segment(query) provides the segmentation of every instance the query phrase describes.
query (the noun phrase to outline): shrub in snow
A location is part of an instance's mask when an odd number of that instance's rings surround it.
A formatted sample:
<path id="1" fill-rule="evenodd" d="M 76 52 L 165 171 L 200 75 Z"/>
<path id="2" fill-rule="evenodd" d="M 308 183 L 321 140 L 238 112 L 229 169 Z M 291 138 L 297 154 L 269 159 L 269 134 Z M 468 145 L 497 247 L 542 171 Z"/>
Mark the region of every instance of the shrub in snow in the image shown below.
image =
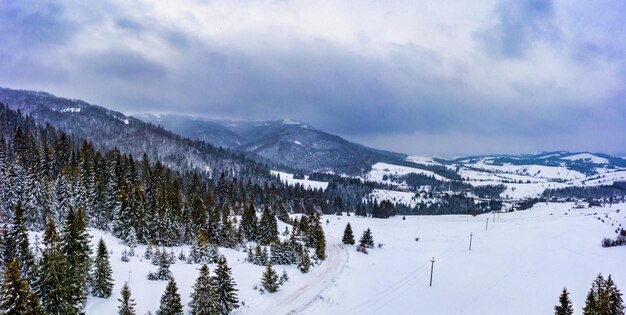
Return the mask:
<path id="1" fill-rule="evenodd" d="M 379 243 L 377 244 L 378 248 L 382 248 L 383 246 L 383 244 L 381 243 Z"/>
<path id="2" fill-rule="evenodd" d="M 364 254 L 368 254 L 366 247 L 361 245 L 358 245 L 356 249 L 358 253 L 359 252 L 364 253 Z"/>
<path id="3" fill-rule="evenodd" d="M 122 252 L 121 261 L 125 262 L 129 262 L 129 258 L 126 250 L 125 250 Z"/>
<path id="4" fill-rule="evenodd" d="M 419 242 L 419 239 L 421 238 L 417 237 L 415 239 L 416 242 Z"/>

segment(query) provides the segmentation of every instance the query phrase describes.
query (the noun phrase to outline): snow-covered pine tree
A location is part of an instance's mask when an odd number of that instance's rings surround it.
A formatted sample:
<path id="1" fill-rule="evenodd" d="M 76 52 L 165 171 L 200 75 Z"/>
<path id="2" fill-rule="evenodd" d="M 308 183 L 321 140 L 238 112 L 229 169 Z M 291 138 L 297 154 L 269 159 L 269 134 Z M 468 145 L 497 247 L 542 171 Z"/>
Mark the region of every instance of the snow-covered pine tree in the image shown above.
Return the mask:
<path id="1" fill-rule="evenodd" d="M 169 255 L 165 249 L 163 251 L 159 251 L 157 255 L 156 251 L 153 258 L 153 262 L 156 261 L 159 267 L 156 273 L 149 272 L 147 278 L 150 280 L 168 280 L 172 278 L 172 274 L 169 268 L 171 263 Z"/>
<path id="2" fill-rule="evenodd" d="M 4 260 L 6 262 L 16 258 L 21 268 L 21 276 L 28 281 L 32 286 L 34 279 L 35 260 L 29 244 L 28 232 L 24 220 L 24 216 L 23 209 L 20 202 L 17 202 L 14 209 L 13 224 L 10 229 L 6 242 Z"/>
<path id="3" fill-rule="evenodd" d="M 361 246 L 368 248 L 373 248 L 374 246 L 374 242 L 371 230 L 369 229 L 371 228 L 367 228 L 363 233 L 363 234 L 359 242 Z"/>
<path id="4" fill-rule="evenodd" d="M 240 225 L 242 229 L 246 240 L 248 241 L 252 241 L 256 239 L 258 221 L 255 209 L 252 203 L 247 207 L 245 207 L 242 216 Z"/>
<path id="5" fill-rule="evenodd" d="M 230 314 L 231 311 L 238 307 L 239 301 L 236 292 L 238 291 L 235 287 L 235 283 L 231 275 L 231 269 L 228 267 L 226 259 L 223 255 L 218 260 L 215 272 L 214 280 L 218 297 L 217 301 L 221 314 Z"/>
<path id="6" fill-rule="evenodd" d="M 620 291 L 612 279 L 611 275 L 609 275 L 606 281 L 606 286 L 608 295 L 609 313 L 612 315 L 624 315 L 624 307 L 623 302 L 622 295 Z"/>
<path id="7" fill-rule="evenodd" d="M 96 256 L 94 260 L 93 271 L 91 278 L 92 284 L 92 294 L 97 297 L 107 298 L 111 295 L 113 286 L 112 270 L 109 259 L 109 254 L 107 250 L 105 242 L 101 239 L 99 240 Z"/>
<path id="8" fill-rule="evenodd" d="M 325 260 L 326 256 L 326 242 L 324 232 L 322 228 L 320 227 L 317 231 L 317 237 L 315 251 L 316 256 L 321 260 Z"/>
<path id="9" fill-rule="evenodd" d="M 88 293 L 88 282 L 91 265 L 91 260 L 90 256 L 92 252 L 90 245 L 90 237 L 87 230 L 87 221 L 84 210 L 80 207 L 75 213 L 71 208 L 68 214 L 61 236 L 63 251 L 69 266 L 70 278 L 69 276 L 70 286 L 70 291 L 72 298 L 71 303 L 80 309 L 83 309 Z"/>
<path id="10" fill-rule="evenodd" d="M 588 292 L 586 299 L 585 304 L 583 308 L 583 315 L 598 315 L 597 311 L 596 310 L 596 299 L 593 288 Z"/>
<path id="11" fill-rule="evenodd" d="M 352 245 L 354 245 L 355 241 L 352 229 L 350 223 L 348 223 L 345 228 L 342 240 L 343 244 Z"/>
<path id="12" fill-rule="evenodd" d="M 200 270 L 200 273 L 194 285 L 194 290 L 191 295 L 191 301 L 189 304 L 192 315 L 220 315 L 220 309 L 217 302 L 218 298 L 216 287 L 213 278 L 211 278 L 207 265 L 203 265 Z"/>
<path id="13" fill-rule="evenodd" d="M 259 223 L 257 239 L 261 245 L 269 245 L 279 240 L 278 236 L 279 236 L 277 221 L 275 216 L 268 207 L 264 207 L 261 218 Z"/>
<path id="14" fill-rule="evenodd" d="M 38 315 L 43 313 L 40 307 L 39 300 L 35 294 L 31 290 L 27 281 L 21 277 L 19 264 L 15 258 L 6 265 L 3 276 L 3 281 L 0 287 L 0 312 L 7 315 L 11 314 Z"/>
<path id="15" fill-rule="evenodd" d="M 279 286 L 279 282 L 278 284 L 279 279 L 278 275 L 274 269 L 273 270 L 272 265 L 273 264 L 269 263 L 266 268 L 266 269 L 262 275 L 262 279 L 261 281 L 263 288 L 265 288 L 269 293 L 273 293 L 277 291 Z"/>
<path id="16" fill-rule="evenodd" d="M 183 308 L 180 295 L 179 296 L 177 285 L 174 278 L 170 278 L 165 290 L 161 298 L 161 302 L 159 310 L 157 310 L 156 315 L 183 315 Z"/>
<path id="17" fill-rule="evenodd" d="M 67 272 L 69 268 L 61 247 L 61 240 L 58 234 L 54 220 L 49 219 L 44 232 L 44 243 L 45 247 L 38 270 L 39 272 L 36 285 L 36 292 L 41 300 L 43 311 L 49 314 L 79 314 L 79 309 L 71 303 L 71 287 Z"/>
<path id="18" fill-rule="evenodd" d="M 559 304 L 557 304 L 554 308 L 554 314 L 557 315 L 571 315 L 573 314 L 573 310 L 571 301 L 569 298 L 569 293 L 568 293 L 566 288 L 564 288 L 560 296 L 559 300 Z"/>
<path id="19" fill-rule="evenodd" d="M 299 254 L 299 257 L 298 268 L 302 273 L 306 273 L 309 272 L 311 266 L 311 262 L 308 251 L 306 248 L 302 248 Z"/>
<path id="20" fill-rule="evenodd" d="M 134 308 L 136 304 L 134 301 L 135 300 L 131 298 L 131 292 L 127 282 L 125 283 L 121 290 L 121 299 L 118 299 L 119 303 L 120 301 L 120 306 L 118 308 L 118 314 L 121 315 L 135 315 L 136 313 L 135 309 Z"/>

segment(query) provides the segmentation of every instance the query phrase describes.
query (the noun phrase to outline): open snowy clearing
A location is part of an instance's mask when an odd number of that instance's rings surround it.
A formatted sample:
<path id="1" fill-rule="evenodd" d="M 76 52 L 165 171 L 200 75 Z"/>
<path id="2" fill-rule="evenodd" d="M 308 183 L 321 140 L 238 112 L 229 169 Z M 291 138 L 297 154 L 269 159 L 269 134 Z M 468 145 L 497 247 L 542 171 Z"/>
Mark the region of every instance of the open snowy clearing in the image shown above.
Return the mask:
<path id="1" fill-rule="evenodd" d="M 288 185 L 292 186 L 298 184 L 302 185 L 306 189 L 320 189 L 325 190 L 328 186 L 328 182 L 314 181 L 308 179 L 308 175 L 305 176 L 305 179 L 294 179 L 292 174 L 283 172 L 275 171 L 271 171 L 272 174 L 280 176 L 280 179 Z"/>
<path id="2" fill-rule="evenodd" d="M 347 222 L 351 222 L 357 239 L 365 228 L 371 227 L 376 242 L 384 243 L 383 248 L 371 249 L 368 255 L 358 253 L 350 245 L 348 265 L 335 284 L 323 293 L 304 313 L 309 314 L 437 314 L 550 314 L 563 286 L 568 286 L 576 310 L 575 314 L 579 314 L 591 282 L 598 273 L 611 274 L 620 288 L 626 288 L 626 274 L 623 263 L 626 258 L 626 247 L 602 248 L 599 243 L 603 237 L 616 237 L 614 230 L 618 224 L 626 224 L 625 205 L 615 205 L 610 208 L 578 209 L 569 211 L 574 204 L 544 204 L 537 205 L 531 210 L 497 215 L 493 223 L 493 215 L 472 216 L 422 216 L 402 218 L 396 217 L 386 220 L 350 217 L 330 218 L 330 224 L 325 227 L 331 236 L 340 237 Z M 435 256 L 433 287 L 428 286 L 431 258 Z M 473 247 L 471 253 L 468 248 L 470 233 L 473 233 Z M 484 225 L 489 216 L 490 221 L 487 232 Z M 599 221 L 596 216 L 601 216 L 606 222 Z M 614 212 L 621 208 L 620 215 Z M 606 212 L 610 219 L 604 218 Z"/>

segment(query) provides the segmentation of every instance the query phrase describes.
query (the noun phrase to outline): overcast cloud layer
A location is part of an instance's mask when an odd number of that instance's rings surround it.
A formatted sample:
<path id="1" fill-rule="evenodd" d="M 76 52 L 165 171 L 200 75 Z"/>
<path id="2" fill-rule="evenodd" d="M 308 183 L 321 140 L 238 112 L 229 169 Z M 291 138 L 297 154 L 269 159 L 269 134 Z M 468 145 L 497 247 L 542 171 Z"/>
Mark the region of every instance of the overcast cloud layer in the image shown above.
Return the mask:
<path id="1" fill-rule="evenodd" d="M 563 150 L 626 153 L 626 2 L 619 0 L 585 1 L 265 1 L 101 1 L 3 1 L 0 7 L 0 85 L 13 88 L 43 90 L 63 97 L 78 98 L 130 114 L 141 112 L 171 112 L 232 119 L 270 119 L 291 118 L 305 121 L 319 128 L 371 146 L 408 153 L 432 155 L 533 152 L 543 150 Z"/>

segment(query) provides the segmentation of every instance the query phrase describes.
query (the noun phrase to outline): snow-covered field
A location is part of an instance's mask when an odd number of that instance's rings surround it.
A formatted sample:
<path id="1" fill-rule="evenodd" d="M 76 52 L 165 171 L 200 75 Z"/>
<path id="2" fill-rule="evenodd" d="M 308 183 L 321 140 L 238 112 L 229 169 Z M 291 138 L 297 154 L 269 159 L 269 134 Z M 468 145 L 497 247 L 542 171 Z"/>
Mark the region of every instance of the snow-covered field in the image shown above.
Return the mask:
<path id="1" fill-rule="evenodd" d="M 599 243 L 603 237 L 615 237 L 614 231 L 619 224 L 626 225 L 626 203 L 604 208 L 572 209 L 573 204 L 542 203 L 527 211 L 499 214 L 495 215 L 467 216 L 414 216 L 377 219 L 329 215 L 322 218 L 327 239 L 327 260 L 307 274 L 302 274 L 294 267 L 275 266 L 278 272 L 287 271 L 291 279 L 277 293 L 261 295 L 251 288 L 260 282 L 263 267 L 244 262 L 246 253 L 220 248 L 232 268 L 240 299 L 246 304 L 237 310 L 236 314 L 364 314 L 456 314 L 550 314 L 563 286 L 569 289 L 576 311 L 579 315 L 591 282 L 598 273 L 611 274 L 623 292 L 626 287 L 626 274 L 624 267 L 626 247 L 602 248 Z M 133 257 L 127 264 L 119 259 L 124 248 L 117 239 L 100 231 L 92 230 L 94 244 L 102 236 L 112 251 L 111 260 L 116 281 L 113 296 L 107 299 L 88 298 L 87 314 L 110 314 L 116 312 L 121 285 L 128 281 L 140 315 L 157 309 L 167 281 L 148 281 L 145 274 L 157 268 L 143 258 Z M 340 240 L 345 226 L 350 221 L 357 240 L 364 229 L 371 228 L 376 243 L 382 243 L 384 247 L 371 249 L 368 255 L 356 252 L 354 247 L 341 244 Z M 183 304 L 187 303 L 200 266 L 177 262 L 171 269 L 177 281 Z M 435 257 L 433 286 L 429 288 L 430 260 Z M 470 233 L 473 233 L 472 251 L 468 250 Z M 136 254 L 143 254 L 146 246 L 138 246 Z M 281 222 L 279 230 L 283 231 L 285 226 Z M 484 230 L 488 218 L 490 226 Z"/>
<path id="2" fill-rule="evenodd" d="M 328 182 L 314 181 L 308 179 L 308 175 L 305 176 L 305 179 L 294 179 L 292 174 L 283 172 L 275 171 L 270 171 L 274 175 L 279 175 L 281 180 L 289 185 L 294 185 L 298 184 L 302 185 L 306 189 L 320 189 L 324 190 L 328 187 Z"/>
<path id="3" fill-rule="evenodd" d="M 447 179 L 430 171 L 409 167 L 401 166 L 385 163 L 380 162 L 373 165 L 371 171 L 366 174 L 365 179 L 367 180 L 390 184 L 393 184 L 393 182 L 389 180 L 383 180 L 384 176 L 400 176 L 410 174 L 410 173 L 421 174 L 428 176 L 434 176 L 437 180 L 447 181 Z"/>

